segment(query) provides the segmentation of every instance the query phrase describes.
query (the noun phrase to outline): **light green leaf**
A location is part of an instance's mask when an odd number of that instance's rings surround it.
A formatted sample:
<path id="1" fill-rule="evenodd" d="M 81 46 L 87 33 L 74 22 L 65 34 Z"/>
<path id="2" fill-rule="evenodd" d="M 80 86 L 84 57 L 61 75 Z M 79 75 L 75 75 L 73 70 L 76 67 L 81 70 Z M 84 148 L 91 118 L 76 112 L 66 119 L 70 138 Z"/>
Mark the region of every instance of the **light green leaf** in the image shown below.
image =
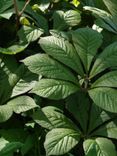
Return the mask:
<path id="1" fill-rule="evenodd" d="M 117 110 L 117 90 L 115 89 L 104 87 L 97 87 L 99 88 L 95 88 L 88 91 L 90 96 L 94 103 L 95 104 L 100 107 L 104 109 L 105 110 L 109 111 L 110 112 L 115 112 L 116 114 Z"/>
<path id="2" fill-rule="evenodd" d="M 116 150 L 114 144 L 111 142 L 112 141 L 106 138 L 97 138 L 95 139 L 88 139 L 85 141 L 84 141 L 83 145 L 85 153 L 85 156 L 111 156 L 109 155 L 113 156 L 116 156 Z"/>
<path id="3" fill-rule="evenodd" d="M 34 93 L 40 96 L 51 99 L 63 99 L 70 95 L 71 94 L 77 91 L 78 89 L 79 91 L 79 86 L 77 86 L 69 82 L 60 80 L 48 79 L 42 79 L 38 82 L 37 82 L 35 86 L 31 92 L 32 93 Z"/>
<path id="4" fill-rule="evenodd" d="M 28 45 L 28 43 L 26 42 L 18 42 L 20 43 L 15 43 L 12 45 L 6 48 L 4 48 L 0 47 L 0 53 L 7 54 L 11 55 L 16 54 L 23 51 Z"/>
<path id="5" fill-rule="evenodd" d="M 53 36 L 48 36 L 50 37 L 45 37 L 41 38 L 39 42 L 41 46 L 44 51 L 55 59 L 68 66 L 69 67 L 70 67 L 77 72 L 82 75 L 83 75 L 83 71 L 80 61 L 79 57 L 76 52 L 74 48 L 71 43 L 66 40 L 62 38 L 58 38 Z"/>
<path id="6" fill-rule="evenodd" d="M 64 154 L 68 152 L 77 144 L 78 144 L 79 140 L 80 140 L 80 136 L 79 132 L 72 129 L 61 128 L 57 128 L 52 130 L 46 135 L 46 139 L 44 144 L 46 151 L 47 155 L 60 155 Z"/>
<path id="7" fill-rule="evenodd" d="M 117 87 L 117 71 L 112 71 L 110 72 L 105 74 L 98 79 L 92 84 L 91 88 L 100 87 Z"/>
<path id="8" fill-rule="evenodd" d="M 91 64 L 92 60 L 96 54 L 97 53 L 97 49 L 99 48 L 102 42 L 102 35 L 96 31 L 89 28 L 81 28 L 75 31 L 72 31 L 72 37 L 73 43 L 75 47 L 77 52 L 81 59 L 85 68 L 85 69 L 87 73 L 89 69 Z"/>
<path id="9" fill-rule="evenodd" d="M 117 60 L 116 62 L 117 58 L 117 42 L 115 42 L 113 43 L 107 47 L 105 49 L 97 58 L 90 73 L 91 78 L 92 77 L 103 71 L 108 68 L 112 67 L 116 67 L 117 69 Z"/>
<path id="10" fill-rule="evenodd" d="M 50 130 L 54 128 L 71 128 L 76 129 L 76 127 L 73 122 L 64 115 L 63 114 L 60 109 L 59 109 L 56 107 L 50 106 L 49 106 L 42 108 L 42 111 L 40 108 L 38 111 L 34 113 L 33 118 L 34 121 L 43 127 L 46 128 Z"/>
<path id="11" fill-rule="evenodd" d="M 6 121 L 12 116 L 13 112 L 14 112 L 18 114 L 32 109 L 38 107 L 35 103 L 33 99 L 28 96 L 21 96 L 17 97 L 9 101 L 7 104 L 3 105 L 0 106 L 0 122 L 2 122 Z"/>
<path id="12" fill-rule="evenodd" d="M 31 56 L 27 58 L 24 60 L 23 61 L 26 66 L 28 66 L 29 70 L 34 73 L 44 76 L 48 78 L 52 78 L 64 80 L 73 82 L 77 84 L 78 84 L 78 81 L 68 68 L 67 68 L 55 60 L 49 57 L 48 55 L 44 54 L 37 54 L 32 56 Z"/>
<path id="13" fill-rule="evenodd" d="M 8 105 L 12 107 L 12 109 L 14 112 L 19 114 L 19 113 L 27 111 L 36 107 L 38 107 L 34 101 L 33 99 L 28 96 L 21 96 L 17 97 L 9 101 L 7 104 Z"/>
<path id="14" fill-rule="evenodd" d="M 43 30 L 37 27 L 31 26 L 23 26 L 18 32 L 18 34 L 20 38 L 20 40 L 27 42 L 30 42 L 28 43 L 35 41 L 43 34 Z"/>
<path id="15" fill-rule="evenodd" d="M 53 28 L 59 30 L 63 30 L 69 27 L 70 26 L 75 26 L 79 24 L 81 20 L 81 17 L 79 12 L 74 10 L 69 10 L 65 12 L 60 10 L 56 11 L 55 11 L 53 16 L 54 24 Z"/>

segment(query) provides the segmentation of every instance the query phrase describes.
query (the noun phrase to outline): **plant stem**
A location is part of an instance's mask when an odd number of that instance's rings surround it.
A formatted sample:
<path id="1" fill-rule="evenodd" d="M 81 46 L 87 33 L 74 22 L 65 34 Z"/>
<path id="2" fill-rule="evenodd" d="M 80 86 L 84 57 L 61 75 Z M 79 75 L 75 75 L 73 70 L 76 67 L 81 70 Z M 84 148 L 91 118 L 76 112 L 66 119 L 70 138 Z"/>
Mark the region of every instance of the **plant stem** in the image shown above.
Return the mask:
<path id="1" fill-rule="evenodd" d="M 18 30 L 20 24 L 19 20 L 27 6 L 29 4 L 30 0 L 26 0 L 26 2 L 24 6 L 20 12 L 18 9 L 17 1 L 15 0 L 13 0 L 14 4 L 14 6 L 16 17 L 16 29 Z"/>
<path id="2" fill-rule="evenodd" d="M 19 16 L 20 18 L 26 8 L 30 1 L 31 0 L 27 0 L 24 6 L 20 12 L 19 11 Z"/>

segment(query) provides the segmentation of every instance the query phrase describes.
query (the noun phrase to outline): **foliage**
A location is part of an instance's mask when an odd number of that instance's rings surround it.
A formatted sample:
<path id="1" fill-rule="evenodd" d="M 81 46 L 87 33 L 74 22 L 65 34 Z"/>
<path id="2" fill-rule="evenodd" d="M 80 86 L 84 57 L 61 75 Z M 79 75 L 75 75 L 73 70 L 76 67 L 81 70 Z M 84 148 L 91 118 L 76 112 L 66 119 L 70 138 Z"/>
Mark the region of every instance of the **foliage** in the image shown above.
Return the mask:
<path id="1" fill-rule="evenodd" d="M 117 28 L 116 18 L 117 6 L 116 0 L 98 0 L 85 0 L 81 1 L 75 0 L 31 0 L 4 0 L 0 2 L 0 53 L 0 137 L 0 156 L 43 156 L 47 155 L 80 156 L 117 156 L 117 66 L 117 42 L 116 38 Z"/>

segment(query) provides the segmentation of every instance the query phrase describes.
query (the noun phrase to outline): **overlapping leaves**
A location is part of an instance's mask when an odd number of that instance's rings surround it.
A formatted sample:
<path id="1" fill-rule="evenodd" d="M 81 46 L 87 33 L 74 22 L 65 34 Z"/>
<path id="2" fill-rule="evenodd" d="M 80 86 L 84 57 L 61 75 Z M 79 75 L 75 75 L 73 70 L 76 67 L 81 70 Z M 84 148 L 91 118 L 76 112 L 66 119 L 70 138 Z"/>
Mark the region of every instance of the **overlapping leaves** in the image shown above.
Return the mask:
<path id="1" fill-rule="evenodd" d="M 29 57 L 24 60 L 25 65 L 33 72 L 44 76 L 42 80 L 39 81 L 33 89 L 32 92 L 37 94 L 43 97 L 54 99 L 61 99 L 66 97 L 82 88 L 87 91 L 89 95 L 96 105 L 101 107 L 106 110 L 113 112 L 117 112 L 117 96 L 116 98 L 117 90 L 116 91 L 117 83 L 117 76 L 116 72 L 117 64 L 116 60 L 117 58 L 117 51 L 116 53 L 117 44 L 114 43 L 105 48 L 105 50 L 98 55 L 98 50 L 101 45 L 102 41 L 102 35 L 99 33 L 89 28 L 82 28 L 75 31 L 71 31 L 70 33 L 72 37 L 72 43 L 68 40 L 64 38 L 58 38 L 57 36 L 53 36 L 45 37 L 40 39 L 40 44 L 42 48 L 47 54 L 38 54 L 34 56 Z M 102 77 L 97 77 L 99 73 Z M 114 67 L 115 71 L 110 68 Z M 69 69 L 65 67 L 68 65 Z M 80 80 L 80 79 L 82 79 L 82 84 Z"/>

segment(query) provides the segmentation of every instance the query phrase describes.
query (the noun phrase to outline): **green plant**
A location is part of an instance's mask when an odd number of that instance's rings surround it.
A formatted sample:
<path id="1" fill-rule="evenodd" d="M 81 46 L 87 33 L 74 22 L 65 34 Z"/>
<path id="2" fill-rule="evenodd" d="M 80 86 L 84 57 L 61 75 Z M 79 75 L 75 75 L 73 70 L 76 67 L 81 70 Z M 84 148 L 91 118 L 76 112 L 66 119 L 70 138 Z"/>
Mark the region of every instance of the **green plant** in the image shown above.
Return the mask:
<path id="1" fill-rule="evenodd" d="M 116 137 L 112 131 L 114 122 L 113 119 L 116 119 L 116 117 L 109 117 L 104 110 L 114 113 L 117 112 L 116 106 L 117 102 L 116 98 L 117 92 L 116 88 L 117 86 L 116 82 L 117 76 L 117 66 L 116 59 L 117 55 L 116 52 L 117 44 L 116 42 L 108 46 L 103 52 L 99 53 L 102 40 L 102 35 L 99 33 L 89 28 L 82 28 L 75 31 L 71 31 L 65 34 L 69 38 L 62 38 L 64 37 L 53 35 L 55 36 L 42 37 L 39 42 L 42 48 L 47 54 L 38 54 L 28 57 L 23 61 L 30 71 L 34 73 L 38 74 L 42 76 L 41 80 L 38 81 L 35 86 L 31 92 L 43 97 L 52 99 L 57 100 L 66 98 L 70 95 L 78 91 L 75 102 L 73 96 L 67 99 L 68 104 L 67 105 L 69 111 L 77 120 L 80 124 L 83 134 L 81 133 L 79 129 L 75 127 L 73 123 L 71 125 L 66 117 L 58 113 L 57 109 L 52 107 L 48 108 L 44 108 L 42 113 L 38 112 L 34 116 L 34 120 L 42 126 L 47 129 L 51 130 L 46 137 L 45 146 L 47 155 L 60 155 L 66 153 L 79 142 L 80 138 L 82 138 L 85 140 L 83 144 L 85 153 L 87 155 L 95 155 L 99 153 L 103 154 L 103 149 L 109 156 L 113 150 L 113 155 L 117 155 L 112 144 L 108 139 L 102 138 L 96 138 L 97 134 L 105 137 L 116 138 Z M 106 144 L 110 145 L 110 150 L 106 152 Z M 95 114 L 98 119 L 97 123 L 93 124 L 95 120 L 91 118 L 95 118 Z M 110 131 L 106 126 L 109 125 Z M 84 116 L 80 116 L 82 112 Z M 96 105 L 102 108 L 99 108 L 94 105 Z M 103 148 L 101 146 L 103 141 Z M 93 145 L 93 149 L 91 148 Z"/>
<path id="2" fill-rule="evenodd" d="M 80 156 L 117 156 L 117 105 L 117 61 L 116 22 L 116 1 L 96 0 L 47 0 L 43 1 L 31 0 L 4 0 L 0 2 L 0 60 L 0 124 L 0 156 L 43 156 L 47 155 Z M 89 10 L 95 13 L 95 18 L 90 14 Z"/>

